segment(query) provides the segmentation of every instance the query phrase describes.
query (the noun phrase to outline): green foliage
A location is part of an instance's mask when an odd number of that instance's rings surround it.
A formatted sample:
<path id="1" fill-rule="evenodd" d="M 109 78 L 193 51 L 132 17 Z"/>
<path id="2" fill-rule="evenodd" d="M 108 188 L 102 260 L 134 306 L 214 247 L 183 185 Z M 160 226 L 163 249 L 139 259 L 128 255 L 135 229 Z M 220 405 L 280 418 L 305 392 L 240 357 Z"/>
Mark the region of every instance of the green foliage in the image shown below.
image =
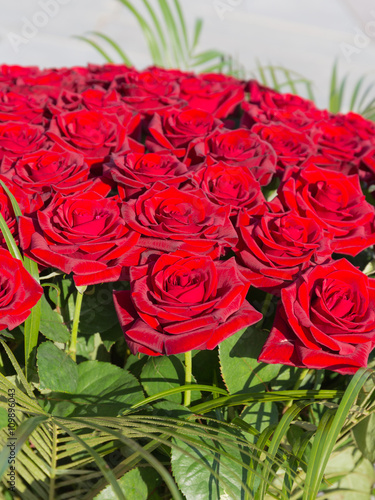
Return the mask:
<path id="1" fill-rule="evenodd" d="M 192 70 L 204 72 L 225 72 L 229 74 L 239 75 L 243 74 L 243 68 L 229 56 L 218 50 L 210 49 L 201 52 L 197 52 L 203 25 L 202 19 L 196 19 L 192 32 L 188 32 L 186 20 L 179 0 L 157 0 L 157 7 L 153 7 L 148 0 L 142 0 L 143 8 L 139 9 L 135 2 L 127 0 L 119 0 L 123 5 L 136 19 L 146 41 L 150 56 L 154 65 L 166 68 L 179 68 L 185 70 Z M 89 44 L 103 56 L 106 61 L 111 63 L 116 62 L 108 51 L 113 52 L 116 59 L 129 66 L 133 65 L 129 58 L 121 47 L 109 36 L 96 31 L 90 31 L 87 36 L 75 37 Z M 96 40 L 104 41 L 109 49 L 104 49 Z M 145 16 L 141 10 L 146 10 Z"/>
<path id="2" fill-rule="evenodd" d="M 38 347 L 37 362 L 41 389 L 48 389 L 52 391 L 66 392 L 71 393 L 75 391 L 78 381 L 78 368 L 76 364 L 67 354 L 62 351 L 51 342 L 44 342 Z"/>
<path id="3" fill-rule="evenodd" d="M 353 429 L 353 433 L 355 441 L 359 449 L 364 457 L 368 459 L 371 463 L 375 463 L 375 413 L 372 413 L 356 425 Z"/>
<path id="4" fill-rule="evenodd" d="M 357 113 L 370 120 L 375 120 L 375 97 L 373 96 L 375 87 L 375 83 L 373 82 L 368 83 L 366 75 L 362 75 L 356 82 L 350 95 L 349 110 L 354 111 Z M 338 64 L 336 60 L 332 70 L 330 88 L 329 103 L 328 108 L 331 112 L 336 113 L 343 111 L 344 105 L 344 99 L 347 94 L 349 75 L 347 74 L 340 79 L 338 73 Z"/>
<path id="5" fill-rule="evenodd" d="M 48 339 L 57 342 L 64 343 L 68 342 L 70 335 L 69 330 L 63 322 L 62 317 L 56 311 L 52 309 L 45 296 L 42 296 L 41 303 L 41 319 L 39 328 L 41 333 Z"/>
<path id="6" fill-rule="evenodd" d="M 239 392 L 257 392 L 267 390 L 269 382 L 276 378 L 282 365 L 260 363 L 256 360 L 267 337 L 266 332 L 262 331 L 255 325 L 239 332 L 233 335 L 221 343 L 219 348 L 221 369 L 224 381 L 230 393 L 233 394 Z"/>
<path id="7" fill-rule="evenodd" d="M 160 484 L 160 477 L 152 468 L 140 468 L 138 467 L 125 474 L 118 481 L 118 483 L 127 500 L 148 500 L 153 492 Z M 95 500 L 118 500 L 115 495 L 111 486 L 108 486 L 100 493 L 95 497 Z"/>
<path id="8" fill-rule="evenodd" d="M 253 73 L 255 78 L 259 80 L 264 86 L 270 87 L 280 92 L 286 92 L 303 95 L 311 100 L 315 100 L 313 89 L 313 82 L 294 71 L 281 66 L 267 65 L 261 65 L 258 60 L 256 64 L 256 69 Z"/>

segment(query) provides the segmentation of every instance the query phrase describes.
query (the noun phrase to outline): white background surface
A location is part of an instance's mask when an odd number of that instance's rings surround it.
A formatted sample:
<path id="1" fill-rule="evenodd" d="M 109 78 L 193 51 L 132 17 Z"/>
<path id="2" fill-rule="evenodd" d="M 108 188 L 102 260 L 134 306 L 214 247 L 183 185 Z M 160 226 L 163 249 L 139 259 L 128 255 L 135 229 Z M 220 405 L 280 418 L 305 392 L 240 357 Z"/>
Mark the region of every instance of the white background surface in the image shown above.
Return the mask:
<path id="1" fill-rule="evenodd" d="M 365 73 L 369 75 L 369 81 L 375 81 L 375 0 L 221 0 L 180 0 L 190 26 L 196 17 L 202 17 L 204 21 L 200 49 L 216 48 L 233 55 L 250 71 L 255 68 L 255 58 L 261 59 L 263 65 L 270 63 L 292 69 L 313 80 L 319 104 L 324 107 L 327 101 L 328 87 L 333 62 L 337 57 L 341 76 L 349 72 L 352 83 Z M 9 37 L 22 35 L 26 20 L 32 21 L 37 12 L 42 12 L 40 3 L 48 0 L 0 0 L 0 63 L 53 67 L 83 65 L 89 62 L 102 63 L 103 57 L 84 42 L 74 39 L 73 35 L 82 35 L 91 30 L 97 30 L 110 36 L 118 42 L 138 68 L 143 68 L 150 63 L 146 45 L 135 19 L 118 0 L 65 0 L 66 5 L 60 5 L 56 15 L 49 18 L 47 24 L 37 29 L 37 33 L 25 43 L 21 43 L 15 48 Z M 229 8 L 220 17 L 218 9 L 221 4 Z M 137 7 L 142 8 L 142 0 L 132 0 Z M 358 33 L 368 32 L 367 38 L 358 38 Z M 352 53 L 350 57 L 345 57 L 343 50 Z M 154 6 L 157 0 L 150 0 Z"/>

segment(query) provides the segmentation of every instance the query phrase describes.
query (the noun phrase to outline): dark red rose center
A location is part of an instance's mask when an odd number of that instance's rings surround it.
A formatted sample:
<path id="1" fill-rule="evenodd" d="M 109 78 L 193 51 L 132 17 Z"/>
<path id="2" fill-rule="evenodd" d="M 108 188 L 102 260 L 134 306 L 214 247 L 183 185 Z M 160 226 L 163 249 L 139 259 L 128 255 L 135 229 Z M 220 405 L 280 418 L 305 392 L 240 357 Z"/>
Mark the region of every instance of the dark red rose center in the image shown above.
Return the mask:
<path id="1" fill-rule="evenodd" d="M 197 270 L 189 272 L 185 270 L 180 270 L 173 273 L 167 280 L 165 286 L 169 294 L 180 301 L 192 303 L 198 303 L 203 300 L 205 292 L 204 281 L 205 277 L 200 270 Z"/>
<path id="2" fill-rule="evenodd" d="M 76 209 L 72 211 L 73 227 L 79 227 L 80 231 L 83 233 L 95 235 L 99 234 L 105 227 L 106 223 L 106 219 L 105 214 L 101 213 L 85 211 L 84 209 Z"/>
<path id="3" fill-rule="evenodd" d="M 344 199 L 343 194 L 339 188 L 336 185 L 328 183 L 324 181 L 320 181 L 316 183 L 316 185 L 311 187 L 311 192 L 316 201 L 322 205 L 330 210 L 338 210 L 344 206 Z"/>
<path id="4" fill-rule="evenodd" d="M 352 291 L 346 283 L 335 280 L 324 280 L 323 285 L 323 292 L 322 297 L 328 309 L 332 315 L 338 318 L 348 317 L 352 313 L 354 312 L 356 306 Z"/>

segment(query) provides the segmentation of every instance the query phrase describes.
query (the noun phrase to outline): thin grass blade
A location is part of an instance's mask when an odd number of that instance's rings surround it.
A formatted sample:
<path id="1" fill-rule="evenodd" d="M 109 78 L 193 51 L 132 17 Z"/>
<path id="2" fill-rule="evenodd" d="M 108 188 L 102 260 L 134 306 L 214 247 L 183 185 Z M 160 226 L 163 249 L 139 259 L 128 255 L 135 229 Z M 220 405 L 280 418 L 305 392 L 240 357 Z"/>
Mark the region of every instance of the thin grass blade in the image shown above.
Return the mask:
<path id="1" fill-rule="evenodd" d="M 136 18 L 142 30 L 148 45 L 151 56 L 154 64 L 160 66 L 165 66 L 165 60 L 163 56 L 163 51 L 160 50 L 157 39 L 150 26 L 143 16 L 139 13 L 137 9 L 127 0 L 119 0 Z"/>
<path id="2" fill-rule="evenodd" d="M 203 20 L 200 18 L 196 20 L 194 28 L 193 40 L 192 45 L 190 51 L 190 55 L 191 57 L 193 53 L 197 46 L 199 42 L 200 37 L 202 30 L 203 24 Z"/>
<path id="3" fill-rule="evenodd" d="M 373 372 L 371 370 L 360 368 L 352 379 L 342 398 L 339 406 L 333 418 L 329 415 L 324 417 L 324 421 L 321 425 L 321 438 L 315 439 L 312 447 L 311 456 L 306 473 L 305 488 L 303 500 L 308 500 L 315 499 L 318 493 L 325 469 L 328 461 L 340 432 L 361 388 L 365 382 Z M 319 445 L 324 439 L 324 446 Z"/>
<path id="4" fill-rule="evenodd" d="M 114 63 L 114 62 L 110 56 L 95 42 L 84 36 L 76 35 L 72 37 L 83 41 L 87 43 L 92 46 L 95 50 L 101 54 L 108 63 Z"/>
<path id="5" fill-rule="evenodd" d="M 179 32 L 177 28 L 177 23 L 173 16 L 173 14 L 167 1 L 168 0 L 157 0 L 164 18 L 165 23 L 167 28 L 170 40 L 171 47 L 174 55 L 176 67 L 187 67 L 186 55 L 181 41 Z"/>
<path id="6" fill-rule="evenodd" d="M 88 32 L 106 41 L 117 53 L 120 57 L 123 63 L 131 67 L 134 66 L 128 57 L 121 48 L 113 39 L 106 35 L 102 33 L 95 31 Z"/>

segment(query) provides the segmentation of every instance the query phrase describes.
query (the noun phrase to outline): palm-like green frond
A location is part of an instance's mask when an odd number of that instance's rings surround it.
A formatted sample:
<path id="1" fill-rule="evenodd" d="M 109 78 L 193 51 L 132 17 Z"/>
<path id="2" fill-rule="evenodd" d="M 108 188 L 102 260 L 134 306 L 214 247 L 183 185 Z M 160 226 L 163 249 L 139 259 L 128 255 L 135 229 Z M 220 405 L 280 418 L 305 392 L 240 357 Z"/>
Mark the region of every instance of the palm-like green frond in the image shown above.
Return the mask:
<path id="1" fill-rule="evenodd" d="M 208 50 L 198 53 L 196 51 L 201 35 L 203 23 L 202 19 L 197 19 L 191 36 L 187 29 L 187 25 L 181 5 L 180 0 L 158 0 L 157 8 L 152 6 L 148 0 L 141 0 L 145 9 L 145 15 L 129 0 L 119 0 L 136 19 L 146 41 L 151 58 L 154 65 L 167 68 L 176 67 L 185 70 L 193 69 L 204 72 L 223 71 L 233 74 L 240 71 L 240 65 L 235 66 L 232 59 L 219 50 Z M 96 31 L 88 33 L 90 36 L 79 36 L 75 37 L 88 43 L 100 53 L 107 62 L 114 63 L 114 58 L 94 39 L 98 38 L 108 44 L 109 48 L 113 50 L 114 56 L 127 65 L 132 66 L 131 60 L 120 46 L 108 35 Z"/>

